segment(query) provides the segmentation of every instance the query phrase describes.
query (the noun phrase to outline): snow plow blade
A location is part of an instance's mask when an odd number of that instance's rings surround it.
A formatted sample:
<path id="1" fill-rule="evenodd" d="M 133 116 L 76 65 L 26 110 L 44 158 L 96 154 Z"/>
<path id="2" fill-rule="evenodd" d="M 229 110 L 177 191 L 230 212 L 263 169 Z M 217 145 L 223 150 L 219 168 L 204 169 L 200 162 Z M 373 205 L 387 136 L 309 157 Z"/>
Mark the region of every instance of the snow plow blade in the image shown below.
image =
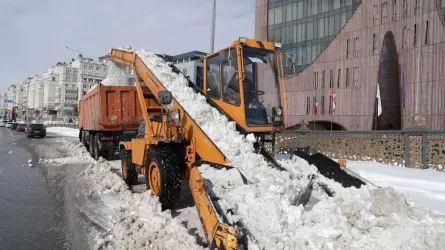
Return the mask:
<path id="1" fill-rule="evenodd" d="M 310 165 L 315 165 L 320 173 L 327 178 L 331 179 L 343 185 L 343 187 L 348 188 L 353 186 L 359 189 L 363 185 L 367 185 L 364 181 L 359 178 L 352 176 L 342 169 L 338 163 L 326 156 L 320 153 L 316 153 L 311 155 L 306 152 L 302 150 L 297 150 L 292 152 L 294 156 L 295 155 L 301 158 L 306 160 Z"/>

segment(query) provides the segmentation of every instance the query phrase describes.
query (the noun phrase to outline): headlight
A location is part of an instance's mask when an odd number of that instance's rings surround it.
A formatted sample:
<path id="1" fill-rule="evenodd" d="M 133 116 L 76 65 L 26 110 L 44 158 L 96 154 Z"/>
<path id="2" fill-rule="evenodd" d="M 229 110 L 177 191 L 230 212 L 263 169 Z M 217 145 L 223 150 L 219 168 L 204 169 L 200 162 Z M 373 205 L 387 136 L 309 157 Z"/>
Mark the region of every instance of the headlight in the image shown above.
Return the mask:
<path id="1" fill-rule="evenodd" d="M 239 42 L 244 43 L 246 43 L 248 39 L 247 37 L 239 37 Z"/>
<path id="2" fill-rule="evenodd" d="M 280 107 L 274 107 L 274 114 L 277 116 L 282 116 L 283 114 L 283 109 Z"/>
<path id="3" fill-rule="evenodd" d="M 170 112 L 170 117 L 172 120 L 177 121 L 179 120 L 179 112 L 177 111 L 174 111 Z"/>

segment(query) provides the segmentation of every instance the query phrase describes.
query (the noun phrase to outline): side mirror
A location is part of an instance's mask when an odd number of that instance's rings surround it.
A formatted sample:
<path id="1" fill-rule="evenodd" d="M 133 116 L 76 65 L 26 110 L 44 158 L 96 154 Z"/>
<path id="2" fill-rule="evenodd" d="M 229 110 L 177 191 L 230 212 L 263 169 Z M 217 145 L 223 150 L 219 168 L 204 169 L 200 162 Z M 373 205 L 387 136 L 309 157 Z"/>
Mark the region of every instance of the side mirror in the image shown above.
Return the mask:
<path id="1" fill-rule="evenodd" d="M 228 60 L 228 52 L 227 50 L 223 50 L 219 52 L 219 56 L 221 64 L 222 63 L 226 63 Z"/>
<path id="2" fill-rule="evenodd" d="M 162 105 L 166 105 L 171 104 L 172 100 L 172 95 L 170 91 L 159 91 L 158 96 L 158 102 Z"/>

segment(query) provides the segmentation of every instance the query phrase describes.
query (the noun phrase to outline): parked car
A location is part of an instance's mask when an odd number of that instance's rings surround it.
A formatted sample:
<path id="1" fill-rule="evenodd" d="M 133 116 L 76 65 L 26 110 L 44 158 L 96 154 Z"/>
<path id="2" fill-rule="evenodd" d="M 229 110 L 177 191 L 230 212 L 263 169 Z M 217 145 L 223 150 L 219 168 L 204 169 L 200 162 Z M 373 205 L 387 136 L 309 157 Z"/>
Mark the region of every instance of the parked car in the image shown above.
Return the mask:
<path id="1" fill-rule="evenodd" d="M 36 123 L 34 124 L 28 124 L 27 128 L 26 129 L 27 137 L 33 137 L 38 136 L 44 138 L 42 137 L 46 137 L 46 128 L 44 124 L 40 123 Z"/>
<path id="2" fill-rule="evenodd" d="M 0 127 L 5 127 L 5 123 L 0 121 Z"/>
<path id="3" fill-rule="evenodd" d="M 21 123 L 17 126 L 16 130 L 20 132 L 25 132 L 25 129 L 27 125 L 26 123 Z"/>
<path id="4" fill-rule="evenodd" d="M 16 130 L 16 129 L 19 124 L 20 123 L 14 122 L 13 121 L 11 128 L 12 130 Z"/>
<path id="5" fill-rule="evenodd" d="M 12 124 L 13 123 L 9 122 L 5 124 L 5 128 L 12 128 Z"/>

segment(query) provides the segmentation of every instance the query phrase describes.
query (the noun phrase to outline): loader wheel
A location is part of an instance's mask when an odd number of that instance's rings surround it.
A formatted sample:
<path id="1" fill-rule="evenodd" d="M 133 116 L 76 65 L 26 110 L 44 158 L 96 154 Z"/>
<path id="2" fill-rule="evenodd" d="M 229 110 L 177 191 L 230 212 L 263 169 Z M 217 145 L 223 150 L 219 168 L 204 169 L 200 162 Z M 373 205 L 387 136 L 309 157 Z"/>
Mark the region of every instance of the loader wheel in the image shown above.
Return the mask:
<path id="1" fill-rule="evenodd" d="M 138 173 L 137 173 L 134 165 L 132 162 L 132 158 L 131 151 L 123 150 L 121 152 L 121 159 L 122 177 L 125 182 L 130 186 L 137 184 L 138 177 Z"/>
<path id="2" fill-rule="evenodd" d="M 158 196 L 162 205 L 162 209 L 168 209 L 173 207 L 179 198 L 181 189 L 181 183 L 182 177 L 176 155 L 174 150 L 168 147 L 151 147 L 147 155 L 147 161 L 146 168 L 147 189 L 150 189 L 154 196 Z"/>

